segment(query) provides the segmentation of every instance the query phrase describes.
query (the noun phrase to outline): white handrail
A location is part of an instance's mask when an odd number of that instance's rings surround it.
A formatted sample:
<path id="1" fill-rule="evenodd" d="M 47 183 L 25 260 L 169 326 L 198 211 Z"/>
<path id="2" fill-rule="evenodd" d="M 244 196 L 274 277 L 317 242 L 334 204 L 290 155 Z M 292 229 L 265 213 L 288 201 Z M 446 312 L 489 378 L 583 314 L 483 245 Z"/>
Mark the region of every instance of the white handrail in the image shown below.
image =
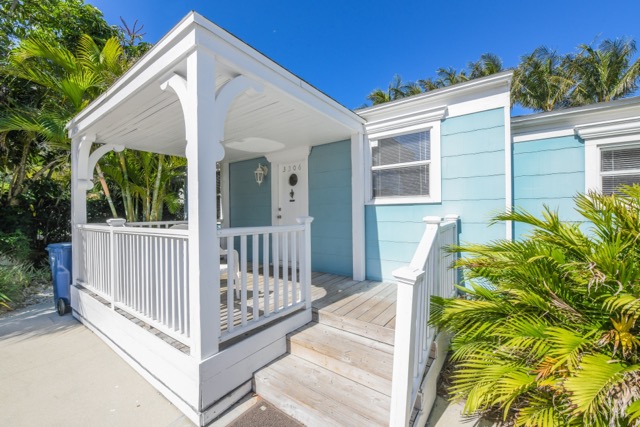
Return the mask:
<path id="1" fill-rule="evenodd" d="M 117 234 L 126 234 L 145 235 L 154 236 L 177 237 L 182 237 L 186 238 L 188 235 L 188 230 L 178 229 L 153 228 L 133 227 L 126 226 L 118 227 L 112 227 L 108 225 L 100 224 L 78 224 L 76 227 L 82 230 L 99 231 L 108 232 L 112 230 Z"/>
<path id="2" fill-rule="evenodd" d="M 127 222 L 126 225 L 131 227 L 154 228 L 168 228 L 174 225 L 188 224 L 188 221 L 182 220 L 174 220 L 170 221 L 161 221 L 139 222 Z"/>
<path id="3" fill-rule="evenodd" d="M 305 224 L 299 224 L 297 225 L 267 226 L 255 227 L 242 227 L 226 228 L 217 230 L 218 237 L 243 236 L 247 236 L 256 234 L 260 234 L 276 232 L 291 232 L 300 231 L 304 230 Z"/>
<path id="4" fill-rule="evenodd" d="M 425 217 L 426 229 L 410 264 L 392 272 L 397 280 L 397 301 L 390 420 L 390 426 L 408 426 L 412 412 L 419 390 L 422 379 L 429 367 L 429 355 L 435 336 L 435 331 L 428 324 L 430 312 L 430 300 L 432 295 L 447 297 L 453 293 L 457 272 L 449 267 L 455 259 L 455 254 L 447 252 L 445 248 L 457 243 L 457 216 L 446 216 L 446 223 L 439 217 Z"/>

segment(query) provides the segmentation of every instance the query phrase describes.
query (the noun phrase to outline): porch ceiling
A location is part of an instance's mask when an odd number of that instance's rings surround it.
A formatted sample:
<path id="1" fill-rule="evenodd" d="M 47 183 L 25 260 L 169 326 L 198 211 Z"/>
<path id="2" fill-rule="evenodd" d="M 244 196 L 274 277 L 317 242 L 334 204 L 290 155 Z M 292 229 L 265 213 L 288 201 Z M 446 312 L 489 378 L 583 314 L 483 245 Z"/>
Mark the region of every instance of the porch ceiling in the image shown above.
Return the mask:
<path id="1" fill-rule="evenodd" d="M 96 142 L 120 145 L 134 149 L 181 156 L 185 155 L 185 129 L 182 107 L 175 92 L 161 90 L 160 86 L 169 77 L 175 74 L 186 76 L 186 57 L 189 52 L 182 49 L 181 56 L 167 59 L 171 54 L 171 47 L 189 40 L 189 24 L 193 32 L 205 32 L 203 37 L 194 37 L 196 47 L 201 44 L 216 54 L 216 90 L 238 75 L 244 75 L 263 85 L 265 90 L 257 94 L 243 93 L 234 100 L 227 114 L 224 132 L 225 161 L 236 161 L 297 147 L 317 145 L 347 139 L 355 132 L 361 131 L 364 120 L 215 25 L 196 14 L 190 14 L 161 41 L 108 91 L 71 122 L 70 134 L 96 135 Z M 224 49 L 233 44 L 229 55 L 219 54 L 214 47 L 222 41 Z M 157 67 L 164 61 L 168 66 Z"/>

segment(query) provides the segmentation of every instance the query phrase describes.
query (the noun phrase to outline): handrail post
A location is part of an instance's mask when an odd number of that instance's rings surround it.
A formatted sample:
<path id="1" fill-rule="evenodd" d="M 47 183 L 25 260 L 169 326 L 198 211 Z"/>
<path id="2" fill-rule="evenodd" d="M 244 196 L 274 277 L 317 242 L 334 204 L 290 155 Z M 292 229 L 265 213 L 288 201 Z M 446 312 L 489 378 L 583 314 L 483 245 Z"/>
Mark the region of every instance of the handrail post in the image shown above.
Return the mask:
<path id="1" fill-rule="evenodd" d="M 411 415 L 411 400 L 413 384 L 416 337 L 416 319 L 418 308 L 418 302 L 419 288 L 424 277 L 424 270 L 418 269 L 412 269 L 409 265 L 396 270 L 392 273 L 397 280 L 397 308 L 394 348 L 390 417 L 390 426 L 394 427 L 407 426 Z"/>
<path id="2" fill-rule="evenodd" d="M 304 224 L 303 239 L 303 244 L 301 245 L 302 257 L 301 280 L 304 286 L 305 304 L 306 309 L 310 310 L 312 305 L 311 290 L 311 232 L 310 228 L 314 218 L 308 216 L 306 217 L 299 217 L 295 220 L 300 224 Z"/>
<path id="3" fill-rule="evenodd" d="M 459 226 L 460 216 L 456 214 L 449 214 L 445 216 L 445 221 L 454 223 L 453 234 L 454 232 L 453 244 L 456 245 L 458 244 L 458 240 Z M 451 268 L 451 264 L 444 266 L 447 272 L 450 268 L 453 272 L 450 274 L 453 278 L 453 283 L 459 282 L 458 272 L 458 268 Z M 450 297 L 454 294 L 454 289 L 447 293 L 445 289 L 439 296 L 446 297 Z M 453 259 L 452 263 L 454 263 L 458 260 L 459 253 L 457 252 L 451 255 Z"/>
<path id="4" fill-rule="evenodd" d="M 115 262 L 116 256 L 114 227 L 123 227 L 127 221 L 125 219 L 117 218 L 107 219 L 107 224 L 110 226 L 109 231 L 110 239 L 109 237 L 110 251 L 109 249 L 110 257 L 109 262 L 110 270 L 109 277 L 110 281 L 111 299 L 111 306 L 112 310 L 115 310 L 116 294 L 116 283 L 115 279 L 116 269 Z"/>

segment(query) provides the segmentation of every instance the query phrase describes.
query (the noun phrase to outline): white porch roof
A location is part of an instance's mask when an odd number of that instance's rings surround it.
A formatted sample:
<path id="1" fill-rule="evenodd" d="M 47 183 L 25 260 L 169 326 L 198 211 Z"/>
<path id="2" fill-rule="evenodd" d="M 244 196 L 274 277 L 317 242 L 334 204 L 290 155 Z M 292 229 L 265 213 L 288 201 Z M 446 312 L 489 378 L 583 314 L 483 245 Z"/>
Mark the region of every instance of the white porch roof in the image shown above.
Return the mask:
<path id="1" fill-rule="evenodd" d="M 259 93 L 244 92 L 235 99 L 229 109 L 225 123 L 222 144 L 225 150 L 225 161 L 236 161 L 298 147 L 305 147 L 347 139 L 354 133 L 362 133 L 365 120 L 299 78 L 262 54 L 195 12 L 191 12 L 110 88 L 75 117 L 68 125 L 71 138 L 95 134 L 95 142 L 118 145 L 138 150 L 185 156 L 186 137 L 182 108 L 177 95 L 172 91 L 163 91 L 160 85 L 175 74 L 187 77 L 187 58 L 194 49 L 206 49 L 217 57 L 214 73 L 216 91 L 226 83 L 242 74 L 265 88 Z"/>

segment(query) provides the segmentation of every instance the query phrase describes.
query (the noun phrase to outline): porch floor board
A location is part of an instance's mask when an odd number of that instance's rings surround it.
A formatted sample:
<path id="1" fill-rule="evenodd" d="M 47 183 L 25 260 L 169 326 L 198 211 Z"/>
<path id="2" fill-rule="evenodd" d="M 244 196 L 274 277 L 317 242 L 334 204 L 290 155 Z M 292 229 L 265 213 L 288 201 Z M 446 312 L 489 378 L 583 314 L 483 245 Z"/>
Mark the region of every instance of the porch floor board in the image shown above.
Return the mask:
<path id="1" fill-rule="evenodd" d="M 359 333 L 369 338 L 393 345 L 396 308 L 396 285 L 391 283 L 367 281 L 356 281 L 349 277 L 313 271 L 311 293 L 314 320 L 323 319 L 323 322 L 344 330 Z M 268 313 L 274 313 L 275 295 L 273 269 L 269 269 L 269 275 L 267 281 L 260 267 L 258 278 L 258 313 L 262 317 L 265 311 L 265 283 L 268 287 Z M 179 350 L 187 354 L 191 351 L 188 346 L 175 340 L 130 314 L 118 309 L 118 313 L 144 328 Z M 228 317 L 226 275 L 222 275 L 220 286 L 220 303 L 221 329 L 223 333 L 227 331 Z M 250 323 L 253 319 L 254 290 L 252 273 L 247 275 L 247 293 L 246 322 Z M 243 324 L 241 300 L 234 295 L 233 314 L 233 329 Z M 282 269 L 279 270 L 278 305 L 282 307 L 284 300 L 284 285 L 282 281 Z M 106 305 L 111 305 L 108 301 L 87 289 L 83 290 Z M 289 273 L 288 295 L 290 300 L 293 293 L 291 287 L 291 277 Z M 252 272 L 252 268 L 249 264 L 247 271 Z M 295 295 L 299 298 L 299 286 Z"/>
<path id="2" fill-rule="evenodd" d="M 392 337 L 395 326 L 396 304 L 396 285 L 392 283 L 369 281 L 356 281 L 349 277 L 319 272 L 313 272 L 311 293 L 314 316 L 331 316 L 356 323 L 365 328 L 370 325 L 370 329 L 388 329 L 384 335 Z M 265 283 L 269 291 L 268 313 L 274 313 L 275 295 L 273 269 L 269 270 L 268 280 L 266 280 L 261 267 L 258 276 L 258 310 L 261 316 L 265 311 Z M 227 330 L 228 317 L 227 298 L 227 278 L 224 274 L 221 280 L 221 323 L 223 332 Z M 254 289 L 253 281 L 254 277 L 252 273 L 246 276 L 247 300 L 247 323 L 253 319 Z M 233 323 L 235 328 L 242 324 L 242 313 L 241 300 L 234 295 Z M 278 300 L 280 308 L 283 304 L 285 292 L 282 276 L 282 268 L 279 272 Z M 289 302 L 293 294 L 291 282 L 291 275 L 289 271 L 289 282 L 287 286 L 287 293 Z M 296 302 L 299 298 L 299 288 L 296 286 Z M 250 264 L 246 271 L 253 272 Z M 389 338 L 380 338 L 384 342 L 388 342 Z"/>

